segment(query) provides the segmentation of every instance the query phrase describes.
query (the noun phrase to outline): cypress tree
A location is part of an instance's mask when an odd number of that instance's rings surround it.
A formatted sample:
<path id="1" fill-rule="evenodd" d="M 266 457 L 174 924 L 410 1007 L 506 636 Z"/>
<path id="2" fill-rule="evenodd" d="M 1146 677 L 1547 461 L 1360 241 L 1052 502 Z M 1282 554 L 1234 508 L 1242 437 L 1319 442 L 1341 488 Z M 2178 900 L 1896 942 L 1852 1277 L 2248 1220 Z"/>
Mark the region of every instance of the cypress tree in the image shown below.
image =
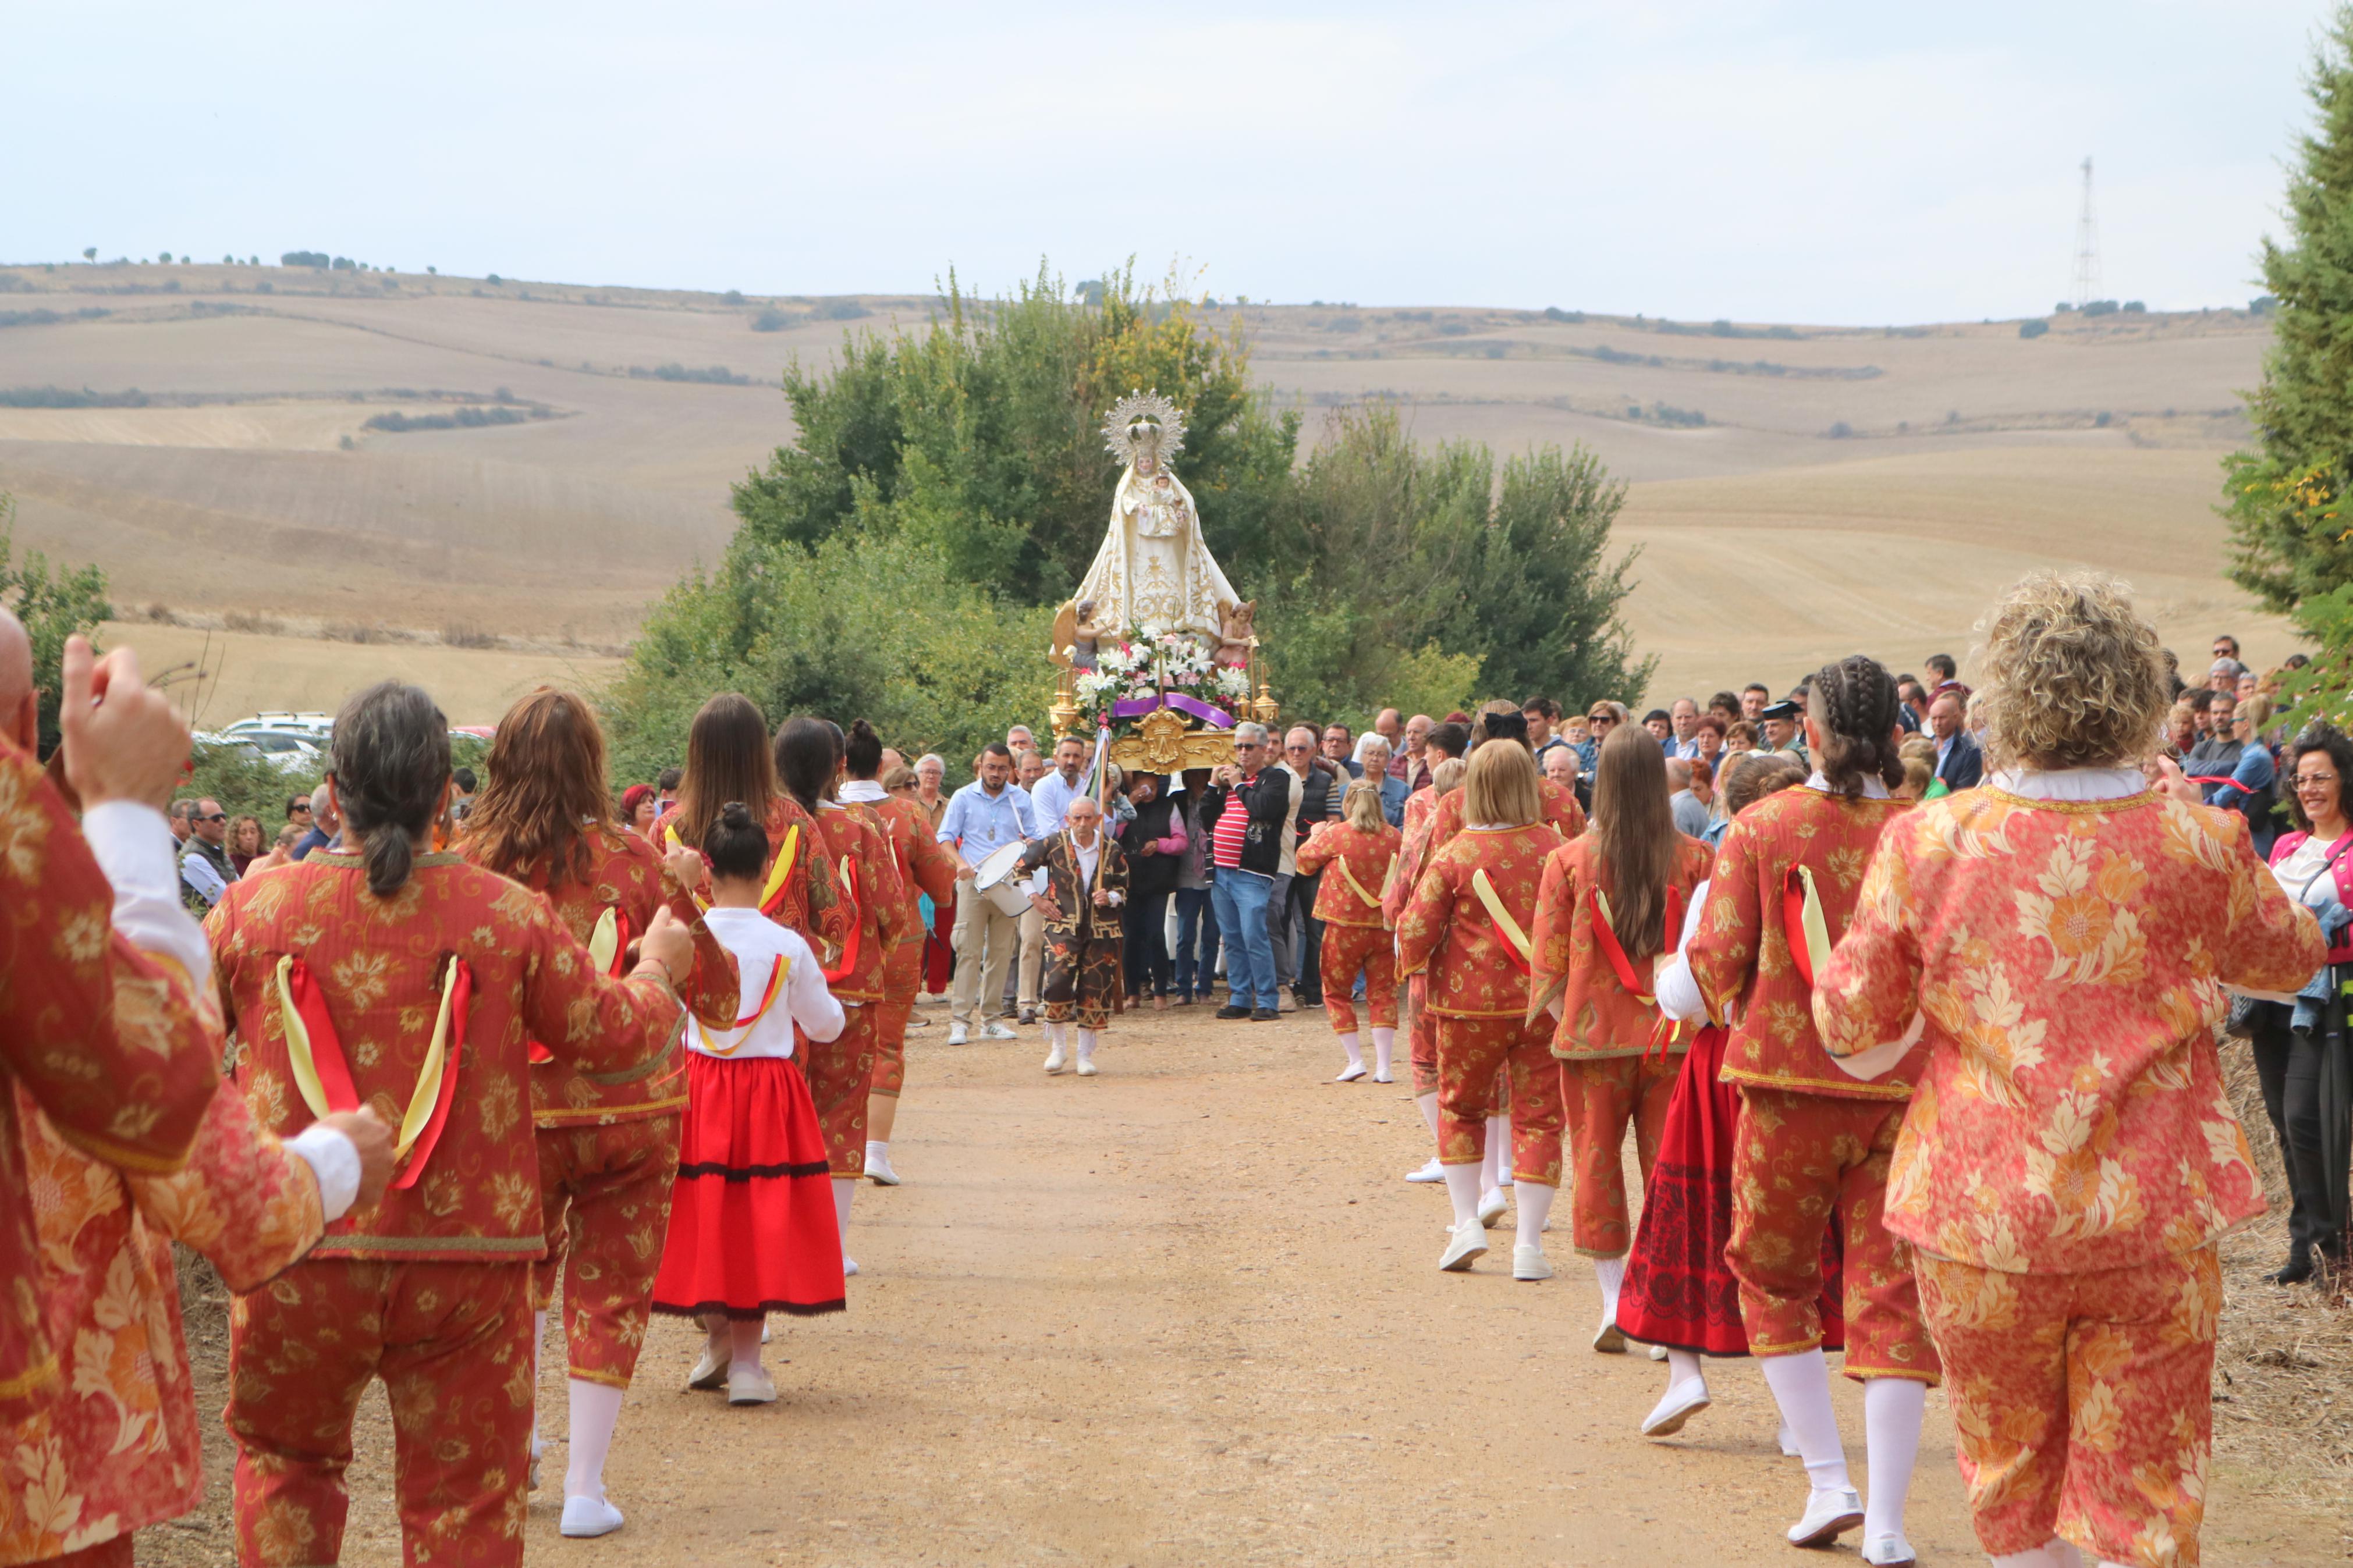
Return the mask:
<path id="1" fill-rule="evenodd" d="M 2233 543 L 2232 578 L 2274 609 L 2287 610 L 2353 582 L 2353 505 L 2346 505 L 2353 477 L 2353 6 L 2339 6 L 2315 56 L 2306 89 L 2316 111 L 2315 127 L 2303 139 L 2287 193 L 2287 242 L 2264 241 L 2262 262 L 2266 289 L 2277 300 L 2274 339 L 2261 386 L 2247 397 L 2257 445 L 2226 458 L 2226 500 Z"/>

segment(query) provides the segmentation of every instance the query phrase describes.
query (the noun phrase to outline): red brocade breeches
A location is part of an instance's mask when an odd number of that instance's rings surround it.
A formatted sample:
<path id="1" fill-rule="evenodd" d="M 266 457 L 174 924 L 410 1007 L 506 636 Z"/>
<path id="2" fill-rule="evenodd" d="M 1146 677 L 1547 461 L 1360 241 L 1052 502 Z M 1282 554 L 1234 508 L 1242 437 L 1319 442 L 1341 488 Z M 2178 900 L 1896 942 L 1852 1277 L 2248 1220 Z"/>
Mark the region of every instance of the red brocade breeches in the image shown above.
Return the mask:
<path id="1" fill-rule="evenodd" d="M 1355 977 L 1361 969 L 1366 980 L 1366 1000 L 1372 1027 L 1396 1028 L 1398 1016 L 1393 933 L 1378 926 L 1359 926 L 1328 922 L 1324 926 L 1320 959 L 1322 985 L 1327 1015 L 1335 1034 L 1354 1033 L 1359 1025 L 1352 999 Z"/>
<path id="2" fill-rule="evenodd" d="M 561 1279 L 570 1377 L 627 1387 L 647 1330 L 650 1299 L 666 1235 L 677 1165 L 681 1118 L 666 1115 L 609 1125 L 541 1128 L 537 1134 L 547 1256 L 533 1267 L 533 1309 L 548 1310 Z"/>
<path id="3" fill-rule="evenodd" d="M 238 1563 L 270 1565 L 332 1563 L 339 1556 L 347 1505 L 343 1474 L 353 1456 L 352 1424 L 364 1390 L 378 1375 L 385 1382 L 395 1434 L 394 1486 L 406 1563 L 504 1568 L 522 1563 L 533 1391 L 529 1268 L 521 1265 L 330 1259 L 299 1263 L 253 1294 L 235 1298 L 231 1320 L 229 1428 L 237 1446 L 233 1503 Z"/>
<path id="4" fill-rule="evenodd" d="M 868 1093 L 896 1098 L 903 1089 L 906 1037 L 916 994 L 922 984 L 923 942 L 903 941 L 895 947 L 887 962 L 883 981 L 885 1000 L 874 1005 L 876 1023 L 873 1064 Z"/>
<path id="5" fill-rule="evenodd" d="M 1847 1342 L 1844 1370 L 1850 1377 L 1903 1376 L 1936 1384 L 1939 1377 L 1938 1352 L 1923 1326 L 1909 1247 L 1886 1230 L 1882 1216 L 1892 1150 L 1908 1107 L 1902 1101 L 1838 1098 L 1744 1085 L 1733 1181 L 1733 1230 L 1725 1260 L 1740 1282 L 1741 1309 L 1751 1350 L 1759 1356 L 1804 1352 L 1822 1342 L 1818 1310 L 1823 1233 L 1835 1223 L 1842 1228 Z"/>
<path id="6" fill-rule="evenodd" d="M 1532 1025 L 1515 1017 L 1434 1017 L 1440 1101 L 1439 1158 L 1442 1163 L 1476 1163 L 1484 1157 L 1486 1125 L 1508 1083 L 1514 1178 L 1557 1188 L 1561 1176 L 1564 1113 L 1559 1063 L 1550 1053 L 1551 1020 L 1543 1017 Z"/>
<path id="7" fill-rule="evenodd" d="M 881 1020 L 879 1004 L 844 1005 L 845 1026 L 832 1042 L 802 1041 L 797 1051 L 823 1136 L 831 1174 L 854 1179 L 864 1173 L 867 1102 L 873 1078 Z"/>
<path id="8" fill-rule="evenodd" d="M 2073 1274 L 2005 1274 L 1969 1264 L 1919 1256 L 1915 1260 L 1921 1304 L 1943 1354 L 1962 1471 L 1977 1535 L 1989 1554 L 2008 1555 L 2065 1538 L 2091 1559 L 2140 1564 L 2196 1565 L 2211 1447 L 2214 1352 L 2222 1293 L 2217 1250 L 2211 1246 L 2130 1268 Z"/>
<path id="9" fill-rule="evenodd" d="M 1561 1085 L 1574 1166 L 1573 1246 L 1577 1254 L 1598 1258 L 1619 1258 L 1628 1252 L 1630 1232 L 1621 1151 L 1630 1126 L 1635 1134 L 1639 1167 L 1646 1184 L 1654 1167 L 1683 1058 L 1676 1055 L 1566 1059 L 1560 1062 Z"/>

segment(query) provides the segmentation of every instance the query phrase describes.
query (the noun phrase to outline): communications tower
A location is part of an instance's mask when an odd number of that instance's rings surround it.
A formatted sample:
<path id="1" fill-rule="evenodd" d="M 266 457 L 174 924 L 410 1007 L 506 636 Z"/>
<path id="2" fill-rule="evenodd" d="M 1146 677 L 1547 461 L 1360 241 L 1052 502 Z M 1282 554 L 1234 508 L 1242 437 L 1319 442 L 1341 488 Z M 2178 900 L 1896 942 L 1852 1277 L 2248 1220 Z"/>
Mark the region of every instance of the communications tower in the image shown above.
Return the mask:
<path id="1" fill-rule="evenodd" d="M 2081 165 L 2083 179 L 2082 205 L 2077 226 L 2073 275 L 2073 301 L 2079 310 L 2096 298 L 2100 286 L 2100 268 L 2093 195 L 2093 158 L 2087 154 Z"/>

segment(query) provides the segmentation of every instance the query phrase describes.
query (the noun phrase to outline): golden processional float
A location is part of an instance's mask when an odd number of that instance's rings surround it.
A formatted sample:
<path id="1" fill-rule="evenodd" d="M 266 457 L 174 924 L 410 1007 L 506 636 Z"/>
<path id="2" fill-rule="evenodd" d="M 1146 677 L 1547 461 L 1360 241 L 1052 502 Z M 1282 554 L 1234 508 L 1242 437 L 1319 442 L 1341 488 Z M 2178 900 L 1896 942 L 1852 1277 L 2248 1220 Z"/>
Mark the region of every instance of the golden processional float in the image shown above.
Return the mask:
<path id="1" fill-rule="evenodd" d="M 1108 757 L 1124 773 L 1173 773 L 1230 763 L 1233 728 L 1243 720 L 1275 727 L 1281 711 L 1267 685 L 1254 628 L 1255 601 L 1240 599 L 1205 546 L 1194 498 L 1168 466 L 1184 443 L 1184 415 L 1157 392 L 1132 393 L 1113 405 L 1103 428 L 1111 455 L 1123 460 L 1106 537 L 1075 596 L 1057 615 L 1049 658 L 1060 668 L 1050 716 L 1054 735 L 1092 741 L 1109 731 Z"/>

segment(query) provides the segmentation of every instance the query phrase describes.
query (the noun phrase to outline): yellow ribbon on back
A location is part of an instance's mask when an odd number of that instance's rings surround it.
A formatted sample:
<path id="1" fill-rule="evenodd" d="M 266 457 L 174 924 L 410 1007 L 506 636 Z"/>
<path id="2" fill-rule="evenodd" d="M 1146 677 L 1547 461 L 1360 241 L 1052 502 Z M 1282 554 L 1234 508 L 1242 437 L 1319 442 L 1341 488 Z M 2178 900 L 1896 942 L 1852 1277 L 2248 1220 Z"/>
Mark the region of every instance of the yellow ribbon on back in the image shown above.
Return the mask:
<path id="1" fill-rule="evenodd" d="M 1340 871 L 1344 880 L 1354 894 L 1367 906 L 1378 908 L 1382 901 L 1379 896 L 1366 892 L 1354 874 L 1345 856 L 1335 857 L 1335 864 Z M 1385 880 L 1384 890 L 1388 885 Z"/>
<path id="2" fill-rule="evenodd" d="M 600 916 L 589 937 L 587 947 L 599 974 L 609 973 L 619 945 L 618 909 L 608 906 Z"/>
<path id="3" fill-rule="evenodd" d="M 452 1021 L 454 994 L 460 965 L 453 960 L 447 969 L 434 1031 L 419 1072 L 419 1079 L 402 1118 L 395 1150 L 396 1161 L 405 1158 L 429 1121 L 438 1099 L 442 1079 L 447 1068 L 446 1047 Z"/>
<path id="4" fill-rule="evenodd" d="M 1831 959 L 1832 944 L 1828 934 L 1826 918 L 1817 891 L 1812 868 L 1801 866 L 1797 868 L 1804 888 L 1801 916 L 1802 934 L 1808 952 L 1811 974 L 1819 976 L 1825 972 Z"/>
<path id="5" fill-rule="evenodd" d="M 762 889 L 759 904 L 764 910 L 783 889 L 796 862 L 801 825 L 796 823 L 788 830 Z"/>
<path id="6" fill-rule="evenodd" d="M 330 1106 L 315 1068 L 309 1032 L 294 1003 L 290 989 L 291 954 L 280 958 L 276 973 L 276 986 L 290 1063 L 297 1089 L 315 1119 L 331 1114 Z"/>
<path id="7" fill-rule="evenodd" d="M 1525 929 L 1514 920 L 1493 888 L 1484 869 L 1473 871 L 1472 881 L 1473 889 L 1493 921 L 1498 931 L 1514 948 L 1525 962 L 1532 957 L 1532 942 Z"/>

